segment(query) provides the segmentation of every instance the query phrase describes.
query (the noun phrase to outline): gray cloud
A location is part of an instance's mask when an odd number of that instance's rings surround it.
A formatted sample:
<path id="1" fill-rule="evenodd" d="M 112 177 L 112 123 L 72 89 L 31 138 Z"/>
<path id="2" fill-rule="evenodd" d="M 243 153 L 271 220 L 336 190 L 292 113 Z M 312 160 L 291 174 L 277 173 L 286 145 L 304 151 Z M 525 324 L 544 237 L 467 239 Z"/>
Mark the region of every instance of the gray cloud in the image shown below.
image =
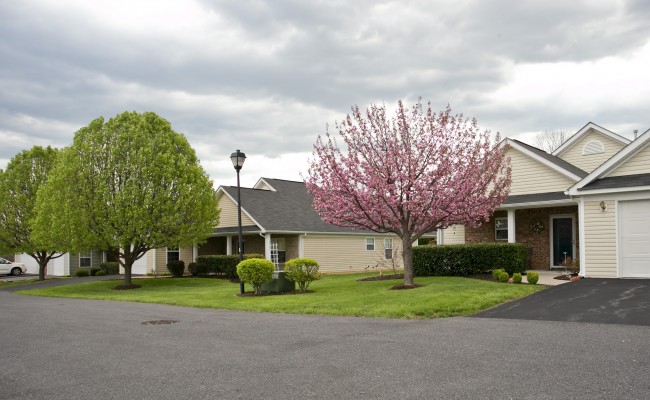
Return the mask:
<path id="1" fill-rule="evenodd" d="M 490 128 L 509 134 L 559 127 L 580 127 L 587 121 L 620 126 L 633 122 L 643 124 L 644 105 L 599 105 L 590 112 L 577 112 L 551 104 L 524 101 L 504 107 L 490 96 L 511 82 L 516 66 L 533 63 L 589 63 L 609 57 L 628 57 L 648 42 L 650 7 L 642 1 L 608 3 L 527 1 L 430 1 L 384 2 L 222 1 L 180 2 L 181 6 L 162 1 L 154 10 L 121 14 L 118 2 L 64 2 L 55 5 L 37 0 L 0 4 L 0 59 L 0 137 L 27 138 L 0 147 L 0 161 L 10 158 L 22 143 L 69 144 L 75 130 L 101 115 L 110 117 L 124 110 L 154 111 L 169 120 L 175 129 L 185 133 L 204 161 L 239 148 L 269 157 L 292 152 L 309 152 L 316 135 L 323 132 L 326 124 L 342 119 L 352 106 L 384 101 L 391 106 L 398 98 L 414 101 L 419 95 L 441 108 L 448 104 Z"/>

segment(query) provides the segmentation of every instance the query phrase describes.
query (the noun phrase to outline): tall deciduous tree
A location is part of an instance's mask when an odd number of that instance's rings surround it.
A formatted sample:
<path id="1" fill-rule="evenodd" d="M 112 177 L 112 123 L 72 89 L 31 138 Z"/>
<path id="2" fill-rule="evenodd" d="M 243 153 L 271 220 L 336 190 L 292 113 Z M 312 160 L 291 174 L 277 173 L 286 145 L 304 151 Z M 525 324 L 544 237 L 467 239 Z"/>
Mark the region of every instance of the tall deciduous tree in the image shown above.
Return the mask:
<path id="1" fill-rule="evenodd" d="M 537 132 L 536 139 L 537 147 L 549 153 L 551 153 L 562 145 L 571 135 L 564 130 L 546 130 L 543 132 Z"/>
<path id="2" fill-rule="evenodd" d="M 218 223 L 218 205 L 212 183 L 184 136 L 172 130 L 169 123 L 154 113 L 124 112 L 106 122 L 101 116 L 76 133 L 72 145 L 64 150 L 47 183 L 38 193 L 37 204 L 38 216 L 35 222 L 36 232 L 41 240 L 63 246 L 66 250 L 75 252 L 93 249 L 117 251 L 118 259 L 125 272 L 124 285 L 131 287 L 132 264 L 153 248 L 193 245 L 206 239 Z"/>
<path id="3" fill-rule="evenodd" d="M 385 106 L 371 105 L 364 116 L 356 105 L 344 121 L 335 125 L 345 144 L 345 150 L 339 148 L 337 141 L 327 132 L 325 137 L 318 137 L 310 163 L 306 185 L 313 198 L 313 205 L 324 221 L 337 225 L 383 233 L 392 232 L 401 238 L 405 286 L 413 286 L 412 243 L 425 233 L 455 224 L 477 225 L 490 217 L 497 206 L 503 202 L 509 192 L 510 168 L 505 148 L 499 145 L 499 135 L 494 142 L 488 131 L 480 132 L 476 120 L 466 120 L 462 115 L 452 115 L 449 108 L 439 113 L 432 112 L 430 104 L 425 110 L 420 101 L 409 110 L 399 101 L 395 117 L 388 118 Z"/>
<path id="4" fill-rule="evenodd" d="M 43 281 L 48 262 L 62 255 L 59 248 L 53 245 L 37 241 L 32 234 L 31 222 L 35 215 L 35 206 L 37 191 L 46 182 L 49 172 L 53 168 L 59 151 L 48 146 L 48 148 L 36 146 L 31 149 L 23 151 L 12 158 L 4 172 L 0 171 L 0 248 L 8 252 L 28 254 L 37 261 L 39 268 L 39 279 Z"/>

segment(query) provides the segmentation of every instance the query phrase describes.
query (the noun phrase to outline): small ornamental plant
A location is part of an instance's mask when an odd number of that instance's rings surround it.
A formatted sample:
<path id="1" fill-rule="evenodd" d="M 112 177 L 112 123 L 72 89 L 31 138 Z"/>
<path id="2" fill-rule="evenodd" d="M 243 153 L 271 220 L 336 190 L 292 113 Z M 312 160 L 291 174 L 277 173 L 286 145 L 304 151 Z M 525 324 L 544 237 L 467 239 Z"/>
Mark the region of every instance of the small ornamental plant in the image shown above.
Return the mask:
<path id="1" fill-rule="evenodd" d="M 512 277 L 512 279 L 513 283 L 518 284 L 520 284 L 522 281 L 522 274 L 520 273 L 514 273 Z"/>
<path id="2" fill-rule="evenodd" d="M 537 283 L 539 279 L 539 273 L 534 271 L 531 271 L 526 274 L 528 283 L 533 285 L 537 284 Z"/>
<path id="3" fill-rule="evenodd" d="M 297 283 L 299 288 L 300 292 L 305 292 L 312 281 L 320 279 L 321 275 L 319 272 L 319 266 L 316 260 L 309 258 L 295 258 L 297 259 L 292 259 L 286 262 L 284 267 L 285 275 L 288 279 Z"/>
<path id="4" fill-rule="evenodd" d="M 90 274 L 89 270 L 85 269 L 80 269 L 76 271 L 74 275 L 76 276 L 74 277 L 86 277 L 90 276 Z"/>
<path id="5" fill-rule="evenodd" d="M 275 270 L 275 266 L 273 262 L 265 259 L 251 258 L 240 262 L 236 267 L 238 277 L 239 275 L 240 280 L 253 286 L 255 295 L 260 295 L 262 284 L 273 281 L 273 273 Z"/>
<path id="6" fill-rule="evenodd" d="M 498 276 L 497 278 L 500 282 L 507 283 L 510 278 L 509 274 L 507 272 L 503 271 L 501 271 Z"/>
<path id="7" fill-rule="evenodd" d="M 504 269 L 493 269 L 492 272 L 492 276 L 495 280 L 499 280 L 499 276 L 502 272 L 506 272 L 505 271 Z"/>
<path id="8" fill-rule="evenodd" d="M 167 263 L 167 268 L 170 273 L 175 277 L 179 278 L 183 276 L 185 269 L 185 265 L 183 261 L 181 260 L 177 260 L 175 261 L 171 261 Z"/>

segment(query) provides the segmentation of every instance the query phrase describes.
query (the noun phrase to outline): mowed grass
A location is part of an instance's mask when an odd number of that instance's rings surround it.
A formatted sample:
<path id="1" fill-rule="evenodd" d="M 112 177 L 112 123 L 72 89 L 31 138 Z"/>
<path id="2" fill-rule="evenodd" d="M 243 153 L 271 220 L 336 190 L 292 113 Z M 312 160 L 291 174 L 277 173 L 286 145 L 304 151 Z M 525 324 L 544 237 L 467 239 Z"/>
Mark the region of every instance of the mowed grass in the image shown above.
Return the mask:
<path id="1" fill-rule="evenodd" d="M 467 278 L 451 277 L 434 277 L 416 278 L 415 282 L 423 287 L 407 290 L 389 290 L 393 285 L 401 284 L 400 280 L 361 282 L 356 280 L 373 275 L 369 274 L 325 275 L 322 280 L 313 282 L 310 287 L 311 293 L 242 297 L 238 296 L 240 285 L 219 279 L 178 278 L 138 279 L 133 282 L 142 285 L 141 289 L 127 290 L 112 290 L 120 281 L 91 282 L 43 289 L 25 290 L 17 292 L 28 295 L 152 303 L 196 307 L 260 312 L 394 318 L 436 318 L 469 315 L 505 302 L 523 297 L 543 289 L 543 286 L 506 284 Z M 252 289 L 247 285 L 247 291 Z"/>
<path id="2" fill-rule="evenodd" d="M 0 281 L 0 289 L 6 287 L 21 285 L 33 283 L 38 281 L 39 280 L 35 278 L 33 279 L 27 279 L 21 280 L 9 281 L 3 282 L 5 281 Z"/>

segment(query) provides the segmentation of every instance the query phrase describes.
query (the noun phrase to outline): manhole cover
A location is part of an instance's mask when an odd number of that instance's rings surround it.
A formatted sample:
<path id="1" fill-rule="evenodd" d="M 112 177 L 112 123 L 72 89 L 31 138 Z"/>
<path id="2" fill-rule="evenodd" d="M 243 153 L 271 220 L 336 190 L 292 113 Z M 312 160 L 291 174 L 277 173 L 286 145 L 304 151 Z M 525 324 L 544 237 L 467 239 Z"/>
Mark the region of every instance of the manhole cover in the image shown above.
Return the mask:
<path id="1" fill-rule="evenodd" d="M 151 321 L 146 321 L 142 322 L 142 325 L 163 325 L 172 324 L 180 322 L 181 321 L 175 320 L 153 320 Z"/>

